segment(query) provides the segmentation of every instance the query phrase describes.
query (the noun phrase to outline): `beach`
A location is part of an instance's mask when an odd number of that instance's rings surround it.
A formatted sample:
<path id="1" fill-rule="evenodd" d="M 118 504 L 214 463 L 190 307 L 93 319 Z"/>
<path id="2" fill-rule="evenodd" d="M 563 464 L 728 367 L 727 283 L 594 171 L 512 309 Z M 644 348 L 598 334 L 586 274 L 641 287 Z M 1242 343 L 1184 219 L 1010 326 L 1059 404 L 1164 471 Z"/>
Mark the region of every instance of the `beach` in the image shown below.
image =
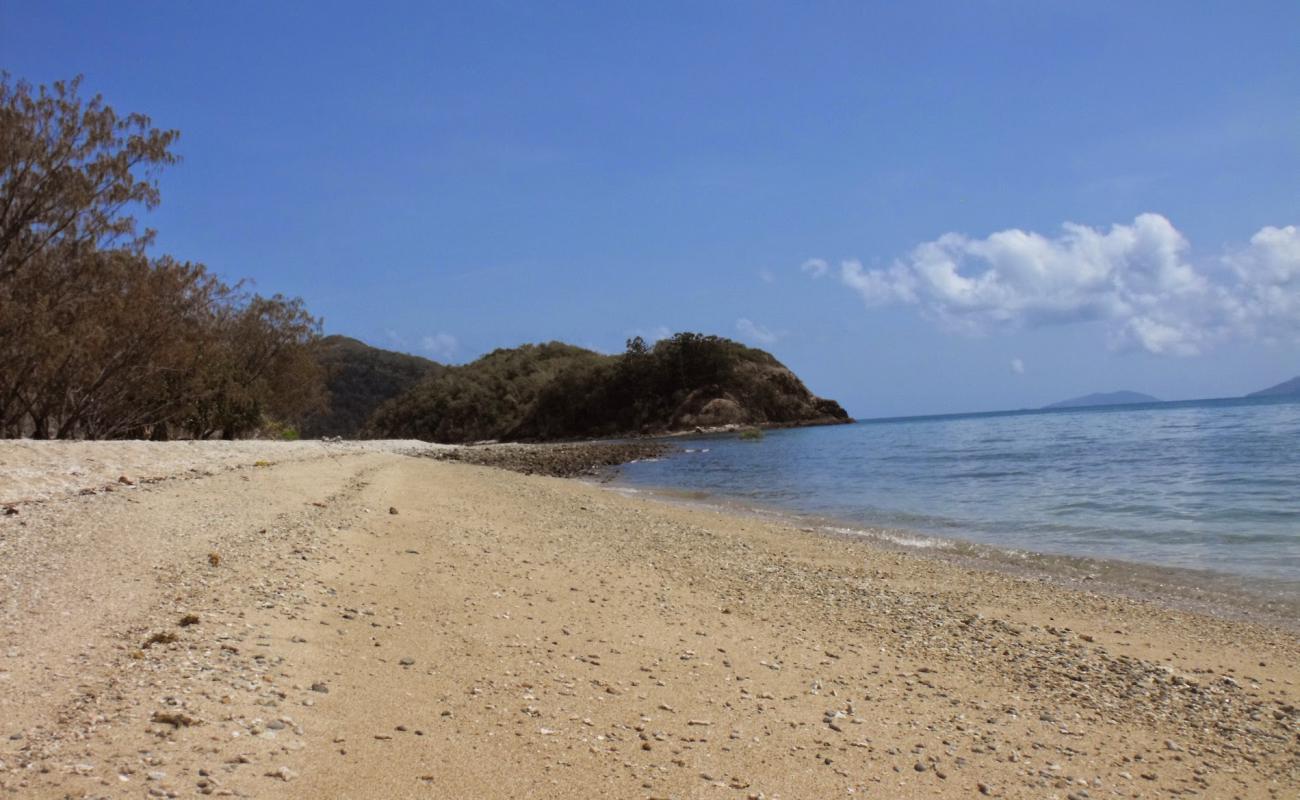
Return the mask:
<path id="1" fill-rule="evenodd" d="M 721 509 L 684 506 L 579 481 L 441 459 L 448 451 L 418 443 L 173 443 L 164 445 L 0 442 L 0 568 L 0 797 L 315 797 L 912 798 L 1295 797 L 1300 791 L 1300 639 L 1294 631 L 937 559 Z"/>

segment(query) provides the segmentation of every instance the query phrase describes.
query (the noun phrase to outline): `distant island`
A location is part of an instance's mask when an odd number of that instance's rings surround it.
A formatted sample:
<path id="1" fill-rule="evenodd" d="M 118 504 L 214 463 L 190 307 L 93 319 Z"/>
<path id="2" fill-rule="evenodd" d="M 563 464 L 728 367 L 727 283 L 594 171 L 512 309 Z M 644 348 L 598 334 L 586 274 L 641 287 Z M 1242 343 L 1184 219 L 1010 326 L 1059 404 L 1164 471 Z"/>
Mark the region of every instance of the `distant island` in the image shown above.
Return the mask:
<path id="1" fill-rule="evenodd" d="M 1270 397 L 1293 396 L 1300 396 L 1300 376 L 1298 376 L 1274 386 L 1248 394 L 1247 397 Z"/>
<path id="2" fill-rule="evenodd" d="M 302 423 L 306 435 L 354 438 L 411 438 L 455 444 L 486 440 L 535 441 L 633 435 L 651 435 L 733 427 L 772 427 L 844 423 L 852 420 L 837 402 L 814 395 L 793 372 L 769 353 L 722 337 L 692 333 L 680 333 L 649 345 L 639 337 L 628 341 L 626 352 L 611 356 L 557 341 L 496 350 L 466 365 L 450 366 L 373 347 L 348 337 L 332 336 L 321 339 L 316 350 L 329 398 L 327 408 Z"/>
<path id="3" fill-rule="evenodd" d="M 1158 398 L 1145 394 L 1132 391 L 1122 390 L 1108 393 L 1094 393 L 1050 404 L 1042 407 L 1046 409 L 1059 409 L 1124 405 L 1161 402 Z"/>

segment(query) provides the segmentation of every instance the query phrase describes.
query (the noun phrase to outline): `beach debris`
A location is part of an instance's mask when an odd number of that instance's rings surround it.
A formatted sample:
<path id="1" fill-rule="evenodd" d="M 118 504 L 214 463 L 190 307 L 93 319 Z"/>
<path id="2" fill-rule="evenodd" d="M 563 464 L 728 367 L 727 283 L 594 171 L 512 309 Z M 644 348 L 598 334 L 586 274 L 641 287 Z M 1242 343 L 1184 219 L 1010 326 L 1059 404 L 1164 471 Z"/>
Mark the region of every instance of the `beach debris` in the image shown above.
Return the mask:
<path id="1" fill-rule="evenodd" d="M 147 649 L 156 644 L 169 644 L 178 641 L 178 636 L 174 633 L 167 630 L 162 632 L 157 632 L 148 637 L 142 645 L 142 649 Z"/>
<path id="2" fill-rule="evenodd" d="M 217 552 L 214 551 L 209 553 L 207 557 L 209 565 L 213 567 L 219 566 L 222 560 L 221 555 Z"/>
<path id="3" fill-rule="evenodd" d="M 199 720 L 183 712 L 155 711 L 152 716 L 152 721 L 157 723 L 170 725 L 175 728 L 188 727 L 199 724 Z"/>
<path id="4" fill-rule="evenodd" d="M 179 626 L 186 627 L 194 625 L 200 622 L 198 615 L 191 613 L 186 613 L 179 621 Z"/>
<path id="5" fill-rule="evenodd" d="M 396 507 L 390 506 L 388 513 L 391 515 L 398 515 L 398 511 Z"/>
<path id="6" fill-rule="evenodd" d="M 127 475 L 123 474 L 116 480 L 119 484 L 127 486 L 135 486 L 135 481 Z"/>

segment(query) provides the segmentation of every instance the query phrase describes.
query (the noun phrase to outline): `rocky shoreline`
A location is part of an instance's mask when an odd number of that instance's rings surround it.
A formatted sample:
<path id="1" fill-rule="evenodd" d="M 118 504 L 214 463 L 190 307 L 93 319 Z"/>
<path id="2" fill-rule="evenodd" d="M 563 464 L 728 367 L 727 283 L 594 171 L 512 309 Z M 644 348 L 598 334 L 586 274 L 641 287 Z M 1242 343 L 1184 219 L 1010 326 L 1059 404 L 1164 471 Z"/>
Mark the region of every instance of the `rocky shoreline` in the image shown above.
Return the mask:
<path id="1" fill-rule="evenodd" d="M 441 461 L 453 461 L 503 469 L 528 475 L 538 474 L 559 477 L 596 477 L 619 465 L 635 461 L 662 457 L 678 449 L 673 445 L 660 441 L 604 442 L 594 441 L 577 443 L 507 444 L 473 445 L 431 452 L 426 456 Z"/>

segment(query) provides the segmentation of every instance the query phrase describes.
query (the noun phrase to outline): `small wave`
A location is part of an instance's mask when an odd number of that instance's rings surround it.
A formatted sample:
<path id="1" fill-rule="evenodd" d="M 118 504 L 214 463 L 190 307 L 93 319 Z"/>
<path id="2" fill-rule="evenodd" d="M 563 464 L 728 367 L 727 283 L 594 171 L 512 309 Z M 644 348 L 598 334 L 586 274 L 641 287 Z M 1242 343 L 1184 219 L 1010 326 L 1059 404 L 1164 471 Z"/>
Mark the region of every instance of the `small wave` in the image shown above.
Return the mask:
<path id="1" fill-rule="evenodd" d="M 854 528 L 834 526 L 822 526 L 822 530 L 840 534 L 874 538 L 892 543 L 900 546 L 917 549 L 949 549 L 952 544 L 943 540 L 934 538 L 926 538 L 882 531 L 866 531 Z"/>

